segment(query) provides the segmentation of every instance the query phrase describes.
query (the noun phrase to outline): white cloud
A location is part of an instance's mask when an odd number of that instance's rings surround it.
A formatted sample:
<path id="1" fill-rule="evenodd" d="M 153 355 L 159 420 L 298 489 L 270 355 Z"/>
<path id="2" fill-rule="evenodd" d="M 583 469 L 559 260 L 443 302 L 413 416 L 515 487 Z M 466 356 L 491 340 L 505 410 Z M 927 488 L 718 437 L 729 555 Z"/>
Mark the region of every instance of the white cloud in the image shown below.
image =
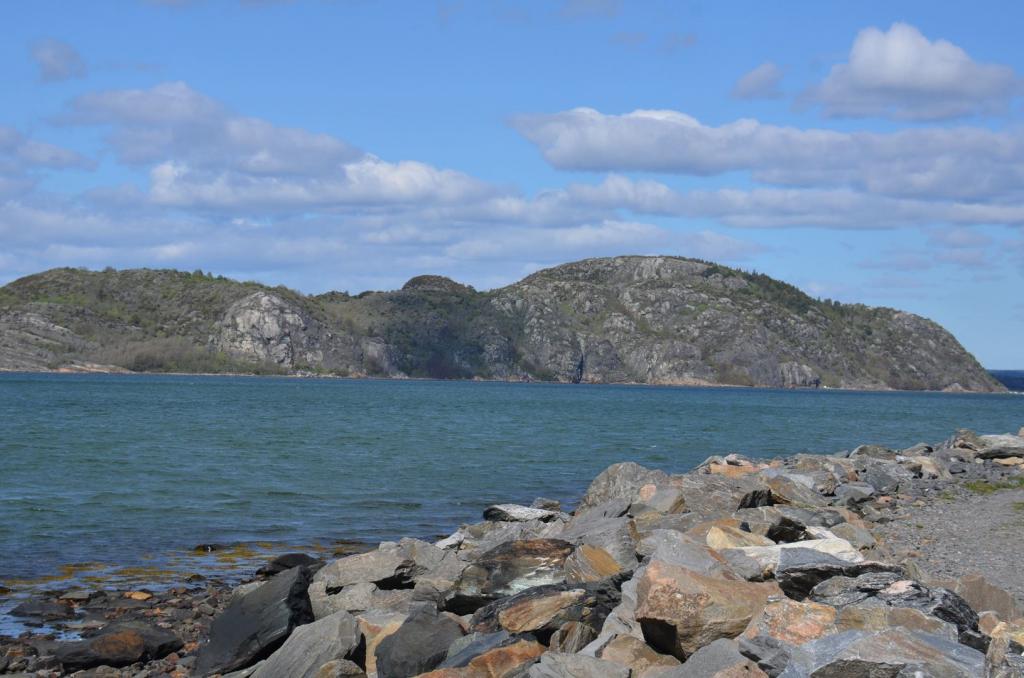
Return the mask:
<path id="1" fill-rule="evenodd" d="M 898 119 L 925 120 L 943 119 L 978 114 L 999 113 L 1005 111 L 1011 98 L 1021 93 L 1020 81 L 1010 67 L 976 62 L 961 48 L 945 40 L 931 41 L 912 25 L 896 22 L 886 32 L 873 27 L 862 30 L 856 37 L 846 63 L 835 65 L 822 83 L 807 94 L 808 98 L 821 104 L 826 115 L 838 117 L 886 116 Z"/>
<path id="2" fill-rule="evenodd" d="M 738 79 L 732 91 L 732 96 L 739 99 L 773 99 L 782 97 L 780 86 L 784 73 L 780 67 L 770 61 L 761 64 Z"/>
<path id="3" fill-rule="evenodd" d="M 747 170 L 756 182 L 789 186 L 846 187 L 875 194 L 900 197 L 971 199 L 1017 199 L 1024 196 L 1024 130 L 999 132 L 971 127 L 910 129 L 893 132 L 848 132 L 775 126 L 747 118 L 717 126 L 707 126 L 687 114 L 669 110 L 639 110 L 620 115 L 609 115 L 586 107 L 553 114 L 517 116 L 512 122 L 514 128 L 539 148 L 548 162 L 560 169 L 600 171 L 646 171 L 708 176 Z"/>
<path id="4" fill-rule="evenodd" d="M 67 43 L 56 39 L 48 38 L 33 43 L 30 50 L 31 56 L 38 66 L 40 79 L 45 82 L 55 82 L 85 77 L 87 70 L 86 64 L 75 48 Z"/>
<path id="5" fill-rule="evenodd" d="M 92 166 L 90 161 L 74 151 L 28 138 L 13 128 L 0 126 L 0 199 L 28 193 L 36 184 L 41 170 L 67 169 L 72 168 L 85 169 Z"/>

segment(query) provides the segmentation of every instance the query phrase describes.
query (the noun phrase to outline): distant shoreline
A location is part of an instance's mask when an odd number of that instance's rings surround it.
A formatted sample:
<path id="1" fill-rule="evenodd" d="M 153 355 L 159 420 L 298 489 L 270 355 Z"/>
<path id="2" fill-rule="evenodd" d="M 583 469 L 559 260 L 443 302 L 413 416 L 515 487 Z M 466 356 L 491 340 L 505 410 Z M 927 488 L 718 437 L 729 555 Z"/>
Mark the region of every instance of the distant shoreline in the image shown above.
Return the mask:
<path id="1" fill-rule="evenodd" d="M 18 370 L 0 369 L 0 374 L 43 374 L 133 376 L 230 377 L 372 381 L 401 382 L 405 381 L 434 382 L 530 384 L 565 386 L 638 386 L 661 388 L 701 388 L 746 389 L 764 391 L 871 393 L 924 393 L 966 395 L 999 395 L 1022 393 L 1008 388 L 1004 391 L 982 391 L 962 389 L 946 389 L 940 390 L 918 389 L 823 387 L 780 387 L 760 385 L 724 384 L 697 381 L 682 383 L 618 382 L 581 382 L 505 379 L 475 377 L 468 379 L 445 379 L 429 377 L 353 375 L 303 373 L 259 374 L 248 372 L 136 372 L 110 365 L 111 369 L 76 369 L 62 368 L 39 370 Z"/>

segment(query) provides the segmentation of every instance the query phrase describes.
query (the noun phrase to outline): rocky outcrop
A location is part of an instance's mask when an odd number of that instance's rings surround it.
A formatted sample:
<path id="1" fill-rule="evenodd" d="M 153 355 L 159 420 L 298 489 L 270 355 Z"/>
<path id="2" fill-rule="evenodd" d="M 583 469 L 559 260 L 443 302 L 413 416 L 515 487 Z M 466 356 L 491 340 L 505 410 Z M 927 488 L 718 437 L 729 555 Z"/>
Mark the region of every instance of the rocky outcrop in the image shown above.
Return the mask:
<path id="1" fill-rule="evenodd" d="M 38 370 L 78 363 L 108 364 L 136 370 L 309 372 L 359 376 L 509 379 L 587 383 L 716 384 L 802 388 L 919 389 L 967 391 L 1005 391 L 950 334 L 931 321 L 905 312 L 816 300 L 783 282 L 702 261 L 673 257 L 620 257 L 581 261 L 541 271 L 509 286 L 484 293 L 441 276 L 416 276 L 398 291 L 351 295 L 335 292 L 309 297 L 287 290 L 196 274 L 148 270 L 90 272 L 60 268 L 16 281 L 0 290 L 0 369 Z"/>

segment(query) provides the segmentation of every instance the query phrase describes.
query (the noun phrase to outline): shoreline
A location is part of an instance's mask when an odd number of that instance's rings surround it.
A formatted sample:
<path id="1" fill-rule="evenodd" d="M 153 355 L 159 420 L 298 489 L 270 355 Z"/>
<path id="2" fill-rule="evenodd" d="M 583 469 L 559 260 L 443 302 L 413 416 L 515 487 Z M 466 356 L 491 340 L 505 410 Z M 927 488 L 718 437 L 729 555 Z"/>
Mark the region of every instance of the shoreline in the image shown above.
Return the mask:
<path id="1" fill-rule="evenodd" d="M 979 395 L 1021 395 L 1024 391 L 1013 391 L 1006 387 L 1001 391 L 984 391 L 961 389 L 912 389 L 829 387 L 778 387 L 762 385 L 722 384 L 695 380 L 691 383 L 605 382 L 578 382 L 487 378 L 477 377 L 465 379 L 442 379 L 429 377 L 348 375 L 304 373 L 260 374 L 244 372 L 135 372 L 121 368 L 106 370 L 81 370 L 57 368 L 40 370 L 22 370 L 0 369 L 0 374 L 18 374 L 29 375 L 40 374 L 126 376 L 228 377 L 363 381 L 404 382 L 471 383 L 540 385 L 574 387 L 585 386 L 638 387 L 663 388 L 732 389 L 791 392 L 814 392 L 920 394 Z"/>
<path id="2" fill-rule="evenodd" d="M 42 585 L 18 617 L 43 626 L 18 638 L 0 637 L 0 672 L 42 671 L 44 676 L 70 675 L 89 666 L 117 665 L 103 676 L 207 675 L 280 661 L 275 653 L 224 647 L 223 618 L 242 625 L 259 622 L 241 612 L 288 577 L 300 600 L 302 621 L 272 643 L 279 653 L 288 652 L 291 630 L 351 619 L 365 650 L 341 649 L 332 661 L 354 664 L 353 675 L 402 675 L 379 670 L 398 655 L 415 654 L 417 647 L 382 642 L 428 614 L 431 628 L 449 624 L 453 649 L 464 632 L 482 638 L 504 633 L 502 645 L 480 647 L 469 663 L 435 678 L 476 678 L 471 661 L 518 662 L 522 676 L 549 676 L 541 668 L 553 662 L 596 666 L 609 676 L 622 667 L 685 667 L 710 646 L 706 634 L 688 644 L 678 638 L 692 619 L 667 641 L 651 624 L 682 624 L 671 607 L 658 610 L 652 586 L 668 587 L 666 594 L 685 595 L 696 584 L 699 595 L 714 598 L 718 580 L 751 607 L 743 623 L 718 636 L 733 664 L 770 675 L 782 659 L 757 647 L 785 645 L 789 664 L 818 660 L 801 649 L 855 630 L 862 641 L 911 632 L 931 638 L 931 658 L 907 658 L 958 670 L 982 664 L 1013 669 L 1023 648 L 1014 638 L 1024 639 L 1024 579 L 1017 575 L 1016 561 L 1024 555 L 1024 538 L 1018 529 L 986 541 L 984 526 L 994 518 L 963 507 L 996 505 L 1024 511 L 1024 431 L 1015 434 L 981 436 L 961 430 L 945 441 L 898 450 L 865 444 L 848 453 L 756 459 L 735 455 L 710 457 L 691 471 L 674 476 L 628 463 L 614 464 L 595 478 L 574 513 L 565 513 L 557 501 L 537 499 L 532 506 L 500 505 L 485 508 L 483 522 L 464 526 L 434 544 L 416 539 L 361 545 L 347 553 L 263 554 L 264 566 L 254 572 L 258 558 L 241 561 L 224 576 L 162 582 L 139 580 L 126 587 Z M 913 600 L 886 593 L 868 608 L 817 592 L 843 577 L 889 576 L 892 590 L 915 589 Z M 128 660 L 103 654 L 101 639 L 114 632 L 138 635 L 144 652 Z M 955 518 L 963 523 L 961 557 L 952 563 L 942 534 Z M 1002 549 L 1011 565 L 985 573 L 998 581 L 971 579 L 971 568 L 985 569 L 993 549 Z M 814 636 L 796 642 L 771 620 L 784 617 L 788 623 L 809 623 Z M 575 596 L 575 591 L 593 591 L 594 602 L 562 608 L 551 597 Z M 965 603 L 955 619 L 928 602 L 954 596 Z M 291 597 L 261 602 L 296 614 Z M 565 624 L 587 626 L 586 636 L 572 642 Z M 512 623 L 498 612 L 507 608 L 532 621 Z M 484 563 L 502 553 L 498 570 Z M 921 533 L 931 530 L 912 543 L 905 532 Z M 450 657 L 459 652 L 445 647 L 434 650 Z M 804 559 L 795 565 L 786 559 L 797 552 Z M 167 641 L 150 648 L 155 635 Z"/>

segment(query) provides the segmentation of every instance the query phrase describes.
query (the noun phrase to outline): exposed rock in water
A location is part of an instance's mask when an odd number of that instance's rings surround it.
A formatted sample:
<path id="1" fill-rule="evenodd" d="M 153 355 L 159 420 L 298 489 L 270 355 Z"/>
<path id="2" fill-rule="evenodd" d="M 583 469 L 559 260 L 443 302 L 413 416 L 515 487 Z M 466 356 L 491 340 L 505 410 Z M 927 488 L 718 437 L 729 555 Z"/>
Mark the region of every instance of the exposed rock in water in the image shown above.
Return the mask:
<path id="1" fill-rule="evenodd" d="M 288 290 L 197 274 L 146 270 L 90 272 L 77 269 L 56 269 L 18 280 L 0 289 L 0 369 L 34 370 L 87 364 L 144 371 L 308 371 L 389 377 L 483 378 L 597 383 L 718 384 L 783 387 L 1005 391 L 950 334 L 929 320 L 901 311 L 816 300 L 783 282 L 702 261 L 673 257 L 617 257 L 580 261 L 544 270 L 506 287 L 482 293 L 441 276 L 417 276 L 398 291 L 351 294 L 333 292 L 311 297 Z"/>

